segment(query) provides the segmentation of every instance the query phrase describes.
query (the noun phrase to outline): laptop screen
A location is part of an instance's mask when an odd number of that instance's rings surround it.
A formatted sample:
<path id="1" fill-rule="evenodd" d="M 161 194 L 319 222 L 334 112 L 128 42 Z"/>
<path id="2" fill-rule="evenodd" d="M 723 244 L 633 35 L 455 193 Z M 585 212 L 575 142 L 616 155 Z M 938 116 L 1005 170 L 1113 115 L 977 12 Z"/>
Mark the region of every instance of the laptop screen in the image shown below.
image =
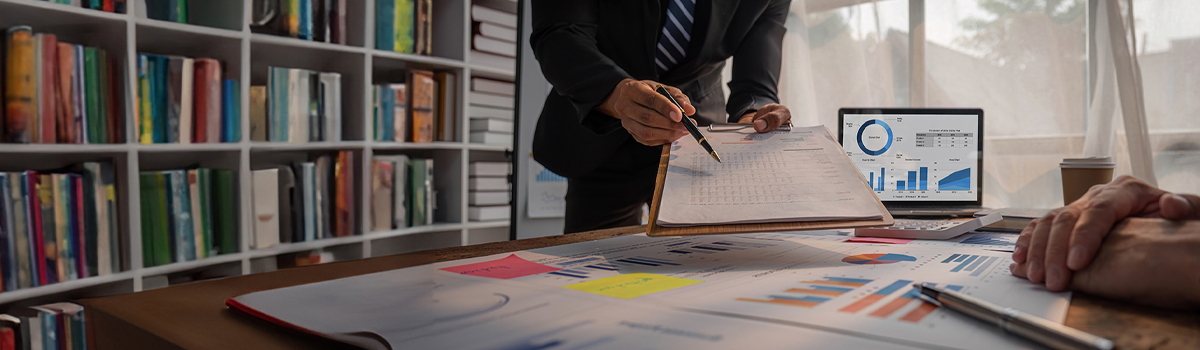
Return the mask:
<path id="1" fill-rule="evenodd" d="M 846 108 L 839 111 L 839 139 L 844 149 L 882 201 L 889 202 L 960 204 L 981 204 L 982 142 L 982 109 L 856 109 Z"/>

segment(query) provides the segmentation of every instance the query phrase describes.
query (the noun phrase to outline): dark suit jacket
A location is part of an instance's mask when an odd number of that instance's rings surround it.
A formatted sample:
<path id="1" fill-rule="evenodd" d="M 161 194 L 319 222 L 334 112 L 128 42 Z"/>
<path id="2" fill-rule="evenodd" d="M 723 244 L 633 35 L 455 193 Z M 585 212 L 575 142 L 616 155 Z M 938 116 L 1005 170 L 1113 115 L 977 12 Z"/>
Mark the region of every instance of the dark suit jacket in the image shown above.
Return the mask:
<path id="1" fill-rule="evenodd" d="M 532 0 L 533 31 L 529 42 L 546 78 L 555 87 L 546 99 L 534 136 L 533 151 L 536 160 L 552 171 L 569 178 L 587 174 L 606 161 L 621 144 L 632 138 L 615 118 L 594 110 L 622 79 L 652 80 L 681 89 L 691 100 L 697 111 L 695 118 L 703 125 L 726 120 L 733 122 L 743 114 L 777 101 L 777 86 L 780 69 L 781 47 L 790 0 L 697 0 L 697 16 L 707 11 L 707 21 L 696 20 L 686 59 L 670 71 L 659 77 L 654 61 L 656 46 L 667 10 L 665 1 L 647 0 Z M 727 59 L 733 56 L 731 93 L 727 103 L 720 87 L 722 70 Z"/>

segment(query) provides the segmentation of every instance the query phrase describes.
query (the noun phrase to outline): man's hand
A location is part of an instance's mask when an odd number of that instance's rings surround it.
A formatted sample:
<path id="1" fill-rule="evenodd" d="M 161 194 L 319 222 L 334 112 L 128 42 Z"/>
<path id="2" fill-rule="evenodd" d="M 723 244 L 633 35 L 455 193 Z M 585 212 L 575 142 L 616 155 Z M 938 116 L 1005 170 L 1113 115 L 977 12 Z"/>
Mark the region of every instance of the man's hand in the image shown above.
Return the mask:
<path id="1" fill-rule="evenodd" d="M 746 114 L 739 118 L 738 123 L 752 123 L 757 132 L 762 133 L 772 131 L 785 124 L 789 124 L 791 120 L 790 112 L 788 108 L 779 104 L 768 104 L 759 109 L 755 112 Z"/>
<path id="2" fill-rule="evenodd" d="M 1176 309 L 1191 309 L 1200 306 L 1200 259 L 1194 252 L 1200 251 L 1200 222 L 1165 222 L 1159 219 L 1128 219 L 1119 224 L 1108 234 L 1091 263 L 1085 268 L 1075 271 L 1069 285 L 1074 290 L 1105 297 Z M 1009 268 L 1017 277 L 1027 277 L 1023 264 L 1014 264 Z"/>
<path id="3" fill-rule="evenodd" d="M 608 97 L 596 110 L 621 120 L 622 126 L 639 142 L 648 146 L 656 146 L 670 143 L 689 133 L 681 122 L 683 114 L 666 98 L 653 90 L 659 83 L 648 80 L 638 81 L 631 79 L 624 79 L 615 87 Z M 695 110 L 690 101 L 679 89 L 663 85 L 680 104 L 687 115 L 695 114 Z"/>
<path id="4" fill-rule="evenodd" d="M 1052 211 L 1044 217 L 1033 220 L 1022 232 L 1017 242 L 1013 257 L 1016 264 L 1012 268 L 1014 275 L 1024 277 L 1035 283 L 1044 283 L 1050 291 L 1059 291 L 1066 289 L 1072 280 L 1073 271 L 1081 271 L 1089 266 L 1115 223 L 1127 217 L 1146 217 L 1176 220 L 1185 219 L 1200 219 L 1200 196 L 1173 194 L 1153 187 L 1133 177 L 1122 176 L 1108 184 L 1094 186 L 1083 197 L 1067 206 Z"/>

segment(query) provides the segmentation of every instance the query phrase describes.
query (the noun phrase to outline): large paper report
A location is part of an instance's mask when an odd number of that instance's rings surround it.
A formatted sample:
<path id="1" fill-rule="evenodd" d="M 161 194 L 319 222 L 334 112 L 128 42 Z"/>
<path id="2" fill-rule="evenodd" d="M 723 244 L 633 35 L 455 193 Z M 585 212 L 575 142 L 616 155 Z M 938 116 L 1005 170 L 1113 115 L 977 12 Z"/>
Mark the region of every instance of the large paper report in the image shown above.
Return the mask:
<path id="1" fill-rule="evenodd" d="M 996 327 L 919 299 L 912 283 L 930 283 L 1061 323 L 1069 305 L 1069 293 L 1051 293 L 1037 285 L 1009 274 L 1010 254 L 993 251 L 990 242 L 950 242 L 939 246 L 848 243 L 844 231 L 808 231 L 801 233 L 766 233 L 658 238 L 636 235 L 453 261 L 249 294 L 227 301 L 230 306 L 272 321 L 371 349 L 532 349 L 555 350 L 582 349 L 1015 349 L 1039 347 Z"/>
<path id="2" fill-rule="evenodd" d="M 878 219 L 884 216 L 877 198 L 836 141 L 822 125 L 759 134 L 749 128 L 739 131 L 706 133 L 708 140 L 722 156 L 722 162 L 715 162 L 704 149 L 688 137 L 672 143 L 663 189 L 657 224 L 666 227 L 756 223 Z"/>

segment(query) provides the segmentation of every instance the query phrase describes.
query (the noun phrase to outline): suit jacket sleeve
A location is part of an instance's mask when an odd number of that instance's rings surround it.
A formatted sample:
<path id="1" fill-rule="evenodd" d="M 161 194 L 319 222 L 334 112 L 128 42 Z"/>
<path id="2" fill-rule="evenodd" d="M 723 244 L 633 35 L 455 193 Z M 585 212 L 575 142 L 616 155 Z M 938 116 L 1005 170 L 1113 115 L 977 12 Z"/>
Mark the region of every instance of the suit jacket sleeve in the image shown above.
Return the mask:
<path id="1" fill-rule="evenodd" d="M 574 117 L 586 128 L 598 134 L 605 134 L 620 128 L 620 121 L 593 109 L 602 103 L 620 81 L 632 77 L 598 48 L 595 37 L 598 24 L 597 11 L 599 0 L 532 0 L 533 29 L 530 40 L 533 51 L 547 80 L 554 86 L 554 92 L 568 99 L 574 107 Z"/>
<path id="2" fill-rule="evenodd" d="M 726 106 L 730 122 L 737 122 L 742 115 L 756 110 L 767 104 L 778 103 L 777 91 L 781 62 L 782 41 L 786 31 L 784 24 L 789 10 L 790 0 L 776 0 L 771 2 L 745 36 L 733 55 L 732 79 L 729 84 L 730 94 Z"/>

